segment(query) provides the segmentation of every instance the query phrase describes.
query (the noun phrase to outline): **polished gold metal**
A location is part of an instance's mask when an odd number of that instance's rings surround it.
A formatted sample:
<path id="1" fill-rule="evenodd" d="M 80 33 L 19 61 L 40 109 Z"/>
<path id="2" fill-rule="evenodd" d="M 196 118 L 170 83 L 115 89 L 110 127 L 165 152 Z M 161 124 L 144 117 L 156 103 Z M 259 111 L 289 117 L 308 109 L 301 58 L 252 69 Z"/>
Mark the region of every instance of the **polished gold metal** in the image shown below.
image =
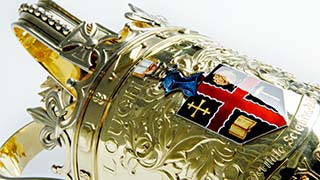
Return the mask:
<path id="1" fill-rule="evenodd" d="M 18 179 L 25 166 L 32 158 L 43 150 L 62 146 L 66 147 L 66 161 L 64 165 L 52 165 L 53 171 L 67 180 L 187 180 L 246 179 L 250 180 L 271 179 L 320 179 L 320 90 L 318 86 L 297 81 L 294 76 L 275 67 L 253 60 L 234 51 L 223 47 L 209 38 L 182 27 L 171 26 L 164 17 L 149 14 L 130 4 L 131 11 L 124 15 L 130 20 L 118 34 L 96 23 L 90 23 L 80 20 L 50 0 L 40 0 L 35 4 L 22 4 L 19 10 L 20 18 L 13 26 L 14 33 L 25 48 L 50 75 L 42 85 L 43 91 L 39 93 L 45 106 L 27 110 L 35 121 L 20 130 L 5 143 L 0 150 L 0 180 Z M 206 128 L 198 125 L 178 115 L 177 112 L 187 100 L 187 96 L 178 89 L 167 94 L 163 80 L 172 69 L 176 69 L 181 77 L 190 77 L 197 73 L 207 75 L 221 63 L 258 79 L 266 83 L 280 88 L 284 95 L 284 104 L 287 126 L 267 133 L 243 144 L 238 143 Z M 244 140 L 253 129 L 259 125 L 256 121 L 244 116 L 239 116 L 228 130 L 229 135 Z M 203 106 L 207 101 L 203 98 L 200 104 L 193 102 L 188 104 L 191 118 L 214 114 L 210 108 Z M 221 73 L 213 77 L 212 81 L 222 87 L 234 83 L 233 77 L 225 78 L 227 74 Z M 256 91 L 274 101 L 279 100 L 262 89 Z M 51 178 L 27 178 L 31 179 L 48 180 Z"/>

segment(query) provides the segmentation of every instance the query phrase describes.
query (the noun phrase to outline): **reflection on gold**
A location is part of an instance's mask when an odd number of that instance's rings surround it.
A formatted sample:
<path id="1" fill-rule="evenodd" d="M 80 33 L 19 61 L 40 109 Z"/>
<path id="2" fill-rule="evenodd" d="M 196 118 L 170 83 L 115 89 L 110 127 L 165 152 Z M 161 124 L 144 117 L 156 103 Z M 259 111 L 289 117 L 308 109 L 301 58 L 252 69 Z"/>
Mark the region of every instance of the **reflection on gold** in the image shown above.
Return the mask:
<path id="1" fill-rule="evenodd" d="M 149 24 L 144 22 L 138 21 L 133 21 L 134 25 L 140 28 L 148 28 L 153 27 Z"/>
<path id="2" fill-rule="evenodd" d="M 19 163 L 19 158 L 25 157 L 26 155 L 23 146 L 22 146 L 19 144 L 17 142 L 15 137 L 11 138 L 10 138 L 8 142 L 0 149 L 0 158 L 8 158 L 12 161 L 16 163 Z M 0 168 L 1 168 L 5 167 L 3 163 L 1 161 L 0 163 Z"/>
<path id="3" fill-rule="evenodd" d="M 5 167 L 5 166 L 0 160 L 0 169 L 4 169 Z"/>
<path id="4" fill-rule="evenodd" d="M 219 85 L 226 86 L 224 85 L 229 85 L 230 83 L 225 76 L 218 74 L 214 74 L 213 78 L 213 82 L 214 82 Z"/>
<path id="5" fill-rule="evenodd" d="M 72 79 L 79 81 L 86 78 L 87 73 L 83 72 L 81 69 L 70 62 L 64 59 L 55 52 L 38 40 L 25 31 L 21 29 L 16 27 L 14 30 L 16 35 L 21 43 L 32 56 L 62 85 L 66 89 L 75 96 L 76 96 L 74 89 L 70 88 L 67 84 L 67 80 L 71 78 Z"/>
<path id="6" fill-rule="evenodd" d="M 124 26 L 124 28 L 122 28 L 122 29 L 119 33 L 119 37 L 118 41 L 121 42 L 125 40 L 128 36 L 131 36 L 129 35 L 133 33 L 132 32 L 128 26 Z"/>

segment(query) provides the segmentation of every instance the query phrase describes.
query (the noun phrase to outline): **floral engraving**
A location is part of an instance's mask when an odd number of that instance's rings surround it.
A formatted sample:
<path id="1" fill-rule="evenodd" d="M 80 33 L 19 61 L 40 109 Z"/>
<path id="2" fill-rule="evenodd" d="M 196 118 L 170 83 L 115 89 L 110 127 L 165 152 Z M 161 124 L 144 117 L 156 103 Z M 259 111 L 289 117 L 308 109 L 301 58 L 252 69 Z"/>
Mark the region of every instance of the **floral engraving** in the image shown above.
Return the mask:
<path id="1" fill-rule="evenodd" d="M 219 177 L 216 173 L 229 166 L 237 167 L 235 164 L 231 164 L 235 154 L 235 149 L 229 147 L 228 143 L 216 137 L 206 136 L 202 128 L 195 128 L 189 123 L 180 119 L 175 115 L 179 102 L 171 101 L 173 99 L 167 98 L 163 98 L 164 94 L 162 89 L 158 87 L 156 81 L 141 86 L 136 82 L 126 90 L 123 96 L 123 100 L 119 100 L 118 109 L 108 133 L 110 138 L 114 138 L 113 143 L 119 144 L 119 137 L 123 137 L 125 144 L 123 151 L 123 156 L 118 160 L 114 160 L 118 162 L 133 175 L 138 173 L 136 168 L 143 168 L 148 171 L 155 171 L 161 174 L 163 178 L 172 180 L 179 179 L 213 179 Z M 125 98 L 132 99 L 134 93 L 135 103 L 125 104 L 122 102 L 127 102 Z M 184 97 L 180 94 L 174 94 L 172 98 L 176 99 Z M 143 109 L 143 111 L 131 111 L 130 109 L 134 108 Z M 202 156 L 199 154 L 210 154 L 210 156 Z M 110 152 L 110 146 L 106 149 Z M 111 154 L 117 154 L 113 150 Z M 144 94 L 144 96 L 139 96 L 139 94 Z"/>

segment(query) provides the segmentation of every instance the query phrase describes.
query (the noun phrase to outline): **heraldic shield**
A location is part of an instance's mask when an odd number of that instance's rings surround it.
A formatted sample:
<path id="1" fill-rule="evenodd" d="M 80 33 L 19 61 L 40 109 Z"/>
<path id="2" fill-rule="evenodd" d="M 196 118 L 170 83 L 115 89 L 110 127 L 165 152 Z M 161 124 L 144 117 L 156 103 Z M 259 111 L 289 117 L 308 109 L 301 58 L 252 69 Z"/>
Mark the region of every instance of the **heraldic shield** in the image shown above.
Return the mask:
<path id="1" fill-rule="evenodd" d="M 224 65 L 220 65 L 208 75 L 205 78 L 198 86 L 196 95 L 189 97 L 177 113 L 179 115 L 211 130 L 229 139 L 242 144 L 250 141 L 272 131 L 279 130 L 287 125 L 287 116 L 285 112 L 285 106 L 284 102 L 283 91 L 277 87 L 262 81 L 256 78 Z"/>

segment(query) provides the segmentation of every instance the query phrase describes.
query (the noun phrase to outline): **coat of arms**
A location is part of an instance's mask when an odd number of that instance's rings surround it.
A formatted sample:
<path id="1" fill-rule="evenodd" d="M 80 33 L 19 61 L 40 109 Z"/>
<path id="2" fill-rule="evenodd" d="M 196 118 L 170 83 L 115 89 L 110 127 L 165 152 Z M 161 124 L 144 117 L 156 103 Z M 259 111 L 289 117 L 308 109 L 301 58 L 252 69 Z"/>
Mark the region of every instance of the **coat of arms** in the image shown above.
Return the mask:
<path id="1" fill-rule="evenodd" d="M 173 90 L 180 89 L 185 92 L 185 88 L 192 89 L 196 89 L 194 93 L 184 93 L 185 95 L 189 96 L 185 103 L 184 103 L 176 114 L 195 123 L 205 127 L 221 135 L 238 143 L 243 144 L 265 134 L 279 129 L 287 125 L 287 116 L 285 110 L 283 95 L 283 91 L 279 88 L 239 71 L 224 65 L 219 65 L 201 81 L 202 78 L 194 78 L 192 76 L 199 77 L 199 74 L 188 77 L 178 76 L 176 70 L 174 77 L 170 71 L 163 81 L 167 95 Z M 186 87 L 186 84 L 193 85 L 194 88 Z M 196 82 L 185 82 L 188 80 L 198 81 Z M 167 83 L 169 81 L 172 83 Z"/>

